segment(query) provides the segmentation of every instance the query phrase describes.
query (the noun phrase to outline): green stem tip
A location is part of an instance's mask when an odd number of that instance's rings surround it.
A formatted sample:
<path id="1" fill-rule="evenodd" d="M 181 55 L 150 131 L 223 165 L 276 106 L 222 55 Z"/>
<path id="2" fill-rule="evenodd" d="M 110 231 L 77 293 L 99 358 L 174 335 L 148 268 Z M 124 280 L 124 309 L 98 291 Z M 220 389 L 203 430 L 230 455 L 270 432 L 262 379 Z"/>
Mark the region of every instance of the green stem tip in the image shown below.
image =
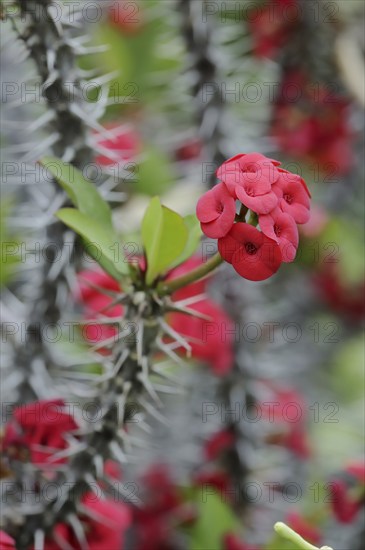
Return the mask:
<path id="1" fill-rule="evenodd" d="M 162 296 L 171 294 L 175 291 L 199 280 L 205 277 L 223 263 L 223 259 L 218 252 L 213 257 L 195 269 L 188 273 L 182 276 L 177 278 L 170 281 L 163 281 L 158 284 L 157 289 L 159 295 Z"/>
<path id="2" fill-rule="evenodd" d="M 282 537 L 294 543 L 298 550 L 332 550 L 329 546 L 325 546 L 319 549 L 319 548 L 311 544 L 306 541 L 298 534 L 283 522 L 277 522 L 274 526 L 275 531 Z"/>

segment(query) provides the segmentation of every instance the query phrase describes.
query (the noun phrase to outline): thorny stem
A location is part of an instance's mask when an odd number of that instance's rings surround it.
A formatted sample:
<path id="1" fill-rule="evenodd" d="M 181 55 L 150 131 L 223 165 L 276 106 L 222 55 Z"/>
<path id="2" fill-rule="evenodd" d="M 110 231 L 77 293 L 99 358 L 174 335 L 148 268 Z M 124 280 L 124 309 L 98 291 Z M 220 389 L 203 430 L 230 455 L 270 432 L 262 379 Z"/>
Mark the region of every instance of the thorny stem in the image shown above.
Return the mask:
<path id="1" fill-rule="evenodd" d="M 223 263 L 223 259 L 219 253 L 216 253 L 212 258 L 197 268 L 186 274 L 180 277 L 168 282 L 161 282 L 157 287 L 157 291 L 159 296 L 163 296 L 171 294 L 175 291 L 197 281 L 207 276 L 208 275 Z"/>

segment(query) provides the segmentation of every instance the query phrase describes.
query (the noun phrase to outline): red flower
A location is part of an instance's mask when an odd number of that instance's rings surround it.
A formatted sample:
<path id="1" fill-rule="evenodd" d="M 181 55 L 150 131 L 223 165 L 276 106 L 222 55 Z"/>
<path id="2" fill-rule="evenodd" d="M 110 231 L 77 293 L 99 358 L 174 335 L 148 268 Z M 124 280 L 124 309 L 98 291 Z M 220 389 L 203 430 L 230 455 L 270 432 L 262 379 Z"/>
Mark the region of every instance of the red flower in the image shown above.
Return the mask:
<path id="1" fill-rule="evenodd" d="M 283 262 L 292 262 L 295 258 L 299 241 L 299 235 L 297 226 L 293 218 L 289 214 L 283 213 L 279 208 L 267 215 L 261 215 L 259 218 L 260 229 L 266 236 L 277 242 L 281 250 Z"/>
<path id="2" fill-rule="evenodd" d="M 54 400 L 40 401 L 17 407 L 13 412 L 13 416 L 5 428 L 4 441 L 3 441 L 6 452 L 18 456 L 19 452 L 29 452 L 29 460 L 34 464 L 46 464 L 52 456 L 59 451 L 67 449 L 68 445 L 65 435 L 70 432 L 76 430 L 78 426 L 72 416 L 66 412 L 63 399 Z M 52 464 L 60 464 L 66 460 L 62 458 L 52 461 Z"/>
<path id="3" fill-rule="evenodd" d="M 217 177 L 226 183 L 226 185 L 230 188 L 241 183 L 242 179 L 247 179 L 247 181 L 256 182 L 256 183 L 262 180 L 266 183 L 266 189 L 269 190 L 269 186 L 277 180 L 278 176 L 276 169 L 276 167 L 281 164 L 277 161 L 269 158 L 260 153 L 253 152 L 255 153 L 243 154 L 239 154 L 229 159 L 223 163 L 217 171 Z"/>
<path id="4" fill-rule="evenodd" d="M 105 128 L 111 133 L 111 137 L 107 139 L 103 137 L 98 141 L 98 146 L 106 151 L 105 153 L 98 156 L 97 155 L 96 162 L 103 166 L 107 167 L 115 165 L 122 162 L 129 161 L 136 157 L 140 152 L 142 147 L 140 139 L 136 132 L 127 127 L 121 127 L 114 125 L 110 125 Z"/>
<path id="5" fill-rule="evenodd" d="M 235 439 L 234 435 L 231 431 L 227 430 L 221 430 L 213 435 L 204 445 L 204 453 L 206 460 L 210 461 L 218 458 L 221 453 L 232 447 L 234 443 Z"/>
<path id="6" fill-rule="evenodd" d="M 197 159 L 201 154 L 203 147 L 202 141 L 199 139 L 190 139 L 178 147 L 175 154 L 178 161 L 187 161 Z"/>
<path id="7" fill-rule="evenodd" d="M 293 16 L 298 14 L 297 10 L 292 12 L 287 8 L 296 7 L 296 0 L 277 0 L 275 1 L 269 0 L 268 4 L 259 10 L 257 13 L 253 10 L 252 16 L 250 13 L 248 19 L 253 39 L 254 54 L 260 58 L 275 56 L 280 49 L 289 41 L 292 33 L 297 26 L 297 22 Z"/>
<path id="8" fill-rule="evenodd" d="M 129 0 L 114 0 L 109 9 L 109 19 L 113 25 L 114 25 L 124 34 L 133 34 L 140 30 L 142 26 L 140 5 L 136 3 L 136 0 L 132 2 Z"/>
<path id="9" fill-rule="evenodd" d="M 357 498 L 351 497 L 349 493 L 349 488 L 345 481 L 340 479 L 336 479 L 331 484 L 332 510 L 337 520 L 341 523 L 351 523 L 356 517 L 364 504 L 364 496 Z"/>
<path id="10" fill-rule="evenodd" d="M 348 285 L 342 280 L 339 263 L 324 263 L 323 267 L 319 273 L 314 276 L 314 283 L 320 294 L 320 298 L 335 312 L 346 317 L 352 322 L 362 322 L 365 312 L 365 280 L 353 286 Z"/>
<path id="11" fill-rule="evenodd" d="M 258 550 L 258 548 L 250 545 L 248 545 L 242 541 L 235 535 L 231 533 L 227 533 L 223 538 L 223 550 Z"/>
<path id="12" fill-rule="evenodd" d="M 347 472 L 355 478 L 360 484 L 365 486 L 365 463 L 360 461 L 358 462 L 350 462 L 346 468 L 346 472 Z"/>
<path id="13" fill-rule="evenodd" d="M 143 506 L 134 509 L 134 524 L 136 528 L 135 534 L 136 538 L 133 547 L 136 550 L 172 550 L 176 547 L 173 543 L 173 535 L 171 527 L 186 520 L 186 511 L 182 505 L 181 497 L 176 486 L 172 482 L 169 473 L 164 465 L 159 465 L 151 467 L 141 480 L 144 491 L 142 500 Z"/>
<path id="14" fill-rule="evenodd" d="M 14 539 L 8 535 L 8 534 L 1 530 L 0 531 L 0 550 L 16 550 L 15 543 Z"/>
<path id="15" fill-rule="evenodd" d="M 223 500 L 229 499 L 235 496 L 232 492 L 232 485 L 229 476 L 226 471 L 218 469 L 211 470 L 201 472 L 194 475 L 193 481 L 194 485 L 206 489 L 207 487 L 211 487 L 217 491 L 221 496 Z"/>
<path id="16" fill-rule="evenodd" d="M 311 163 L 314 161 L 316 166 L 328 173 L 328 182 L 347 172 L 353 164 L 353 153 L 351 148 L 352 134 L 348 121 L 349 102 L 346 98 L 336 95 L 329 89 L 324 86 L 318 87 L 318 83 L 312 82 L 310 78 L 305 72 L 298 70 L 291 70 L 284 77 L 274 110 L 274 114 L 271 133 L 277 141 L 279 148 L 288 155 L 299 157 Z"/>
<path id="17" fill-rule="evenodd" d="M 235 200 L 230 195 L 225 185 L 221 183 L 217 185 L 211 190 L 206 193 L 199 199 L 196 210 L 198 219 L 201 223 L 201 228 L 205 235 L 212 238 L 217 238 L 225 236 L 230 230 L 234 222 L 236 211 Z"/>
<path id="18" fill-rule="evenodd" d="M 337 520 L 342 523 L 351 523 L 357 516 L 360 510 L 365 505 L 365 464 L 361 461 L 348 464 L 344 471 L 339 473 L 330 484 L 331 488 L 331 503 L 333 512 Z"/>
<path id="19" fill-rule="evenodd" d="M 279 198 L 279 206 L 282 211 L 292 216 L 296 223 L 302 224 L 307 222 L 310 217 L 310 193 L 304 181 L 300 176 L 291 173 L 281 169 L 279 178 L 273 187 L 273 189 Z"/>
<path id="20" fill-rule="evenodd" d="M 123 547 L 124 533 L 130 524 L 131 520 L 131 514 L 126 504 L 112 501 L 99 499 L 94 493 L 90 493 L 83 498 L 83 504 L 90 512 L 90 516 L 86 514 L 79 517 L 83 525 L 87 540 L 89 550 L 119 550 Z M 72 527 L 64 523 L 56 525 L 54 530 L 55 540 L 46 540 L 43 550 L 59 550 L 67 545 L 75 550 L 81 550 L 80 545 Z M 60 546 L 56 543 L 57 538 L 66 542 L 65 546 Z"/>
<path id="21" fill-rule="evenodd" d="M 296 532 L 302 537 L 309 542 L 318 546 L 321 542 L 321 538 L 322 538 L 320 530 L 314 526 L 300 514 L 296 512 L 292 512 L 287 515 L 285 520 L 288 525 Z"/>
<path id="22" fill-rule="evenodd" d="M 119 330 L 111 325 L 98 323 L 97 320 L 100 315 L 112 318 L 121 318 L 123 314 L 123 307 L 119 304 L 111 306 L 113 302 L 113 297 L 102 293 L 102 289 L 118 293 L 122 293 L 119 283 L 108 274 L 100 270 L 88 270 L 79 273 L 79 281 L 80 285 L 78 298 L 82 303 L 85 309 L 86 317 L 87 321 L 96 321 L 85 326 L 83 330 L 83 336 L 92 343 L 101 342 L 110 338 L 116 335 Z"/>
<path id="23" fill-rule="evenodd" d="M 221 255 L 228 263 L 231 263 L 235 270 L 243 277 L 252 281 L 259 281 L 267 279 L 275 273 L 280 267 L 282 260 L 280 249 L 277 243 L 249 224 L 243 223 L 236 223 L 227 236 L 218 240 L 218 248 Z"/>
<path id="24" fill-rule="evenodd" d="M 219 376 L 223 376 L 230 371 L 233 365 L 233 322 L 222 309 L 216 304 L 209 300 L 204 299 L 188 307 L 212 319 L 207 321 L 198 317 L 194 317 L 181 313 L 174 313 L 169 316 L 170 323 L 173 329 L 187 339 L 191 346 L 192 350 L 192 357 L 200 361 L 206 362 L 211 366 L 214 373 Z"/>
<path id="25" fill-rule="evenodd" d="M 308 440 L 307 429 L 306 423 L 307 419 L 305 414 L 306 408 L 305 403 L 302 397 L 297 391 L 293 390 L 270 388 L 271 394 L 261 405 L 264 418 L 267 418 L 274 429 L 270 434 L 267 439 L 269 443 L 278 444 L 285 447 L 296 455 L 304 459 L 308 458 L 311 453 Z"/>

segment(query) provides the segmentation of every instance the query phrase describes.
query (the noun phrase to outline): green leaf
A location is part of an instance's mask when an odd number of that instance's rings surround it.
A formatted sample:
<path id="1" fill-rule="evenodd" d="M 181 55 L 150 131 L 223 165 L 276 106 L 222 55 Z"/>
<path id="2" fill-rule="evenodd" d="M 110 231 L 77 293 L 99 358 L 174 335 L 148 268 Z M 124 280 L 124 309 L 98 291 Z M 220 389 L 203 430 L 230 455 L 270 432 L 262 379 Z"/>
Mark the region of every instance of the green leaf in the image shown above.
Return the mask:
<path id="1" fill-rule="evenodd" d="M 218 549 L 222 548 L 222 540 L 225 534 L 238 532 L 238 522 L 232 511 L 224 500 L 223 496 L 214 491 L 211 487 L 207 487 L 202 494 L 202 490 L 197 492 L 197 502 L 199 509 L 199 518 L 193 526 L 190 532 L 191 537 L 190 550 L 197 550 Z"/>
<path id="2" fill-rule="evenodd" d="M 83 213 L 75 209 L 69 208 L 65 208 L 58 211 L 56 215 L 60 220 L 77 233 L 85 240 L 87 247 L 87 252 L 98 262 L 101 267 L 113 277 L 119 280 L 121 276 L 129 274 L 129 266 L 123 255 L 121 244 L 117 236 L 113 230 L 109 230 L 98 221 Z"/>
<path id="3" fill-rule="evenodd" d="M 94 184 L 86 179 L 80 171 L 75 167 L 56 158 L 48 157 L 44 157 L 40 162 L 54 177 L 65 191 L 75 206 L 83 213 L 102 223 L 108 229 L 112 229 L 112 219 L 110 206 L 100 195 Z"/>
<path id="4" fill-rule="evenodd" d="M 184 217 L 184 222 L 187 227 L 188 231 L 188 239 L 185 247 L 183 252 L 173 264 L 171 267 L 176 267 L 184 262 L 193 255 L 197 248 L 200 242 L 202 235 L 202 233 L 199 221 L 195 215 L 188 215 Z"/>
<path id="5" fill-rule="evenodd" d="M 154 147 L 145 146 L 143 152 L 144 159 L 138 166 L 135 177 L 135 181 L 131 185 L 131 189 L 137 192 L 151 196 L 164 194 L 171 185 L 175 178 L 172 168 L 166 155 L 164 154 Z"/>
<path id="6" fill-rule="evenodd" d="M 142 222 L 142 239 L 147 259 L 147 269 L 146 282 L 150 286 L 157 277 L 157 276 L 165 272 L 182 253 L 186 245 L 188 238 L 188 231 L 183 219 L 180 215 L 161 205 L 159 198 L 156 197 L 152 199 Z"/>

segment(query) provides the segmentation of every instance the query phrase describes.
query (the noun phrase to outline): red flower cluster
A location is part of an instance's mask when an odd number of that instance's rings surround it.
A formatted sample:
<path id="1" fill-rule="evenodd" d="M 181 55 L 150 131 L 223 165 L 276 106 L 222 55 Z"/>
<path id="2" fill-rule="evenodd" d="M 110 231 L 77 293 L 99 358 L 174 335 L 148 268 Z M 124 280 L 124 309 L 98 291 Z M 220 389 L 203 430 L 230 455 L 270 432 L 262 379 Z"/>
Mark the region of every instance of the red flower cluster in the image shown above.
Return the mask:
<path id="1" fill-rule="evenodd" d="M 68 445 L 65 435 L 79 428 L 74 419 L 66 410 L 62 399 L 54 400 L 41 401 L 18 407 L 14 410 L 12 418 L 7 424 L 5 428 L 3 443 L 6 454 L 17 459 L 27 459 L 34 464 L 43 465 L 47 464 L 52 456 L 59 451 L 66 449 Z M 60 458 L 52 461 L 52 464 L 59 464 L 65 461 Z"/>
<path id="2" fill-rule="evenodd" d="M 297 0 L 269 0 L 262 8 L 260 5 L 254 7 L 249 17 L 249 21 L 250 29 L 252 34 L 254 54 L 259 58 L 274 57 L 278 52 L 290 39 L 293 32 L 297 28 L 298 20 Z"/>
<path id="3" fill-rule="evenodd" d="M 309 76 L 302 71 L 296 70 L 291 70 L 284 76 L 279 93 L 274 106 L 271 134 L 276 141 L 279 148 L 287 155 L 302 159 L 315 164 L 314 170 L 319 168 L 328 174 L 326 181 L 334 181 L 339 175 L 347 173 L 353 164 L 353 154 L 351 146 L 352 134 L 349 125 L 349 102 L 343 97 L 336 94 L 324 86 L 312 81 Z"/>
<path id="4" fill-rule="evenodd" d="M 294 260 L 299 240 L 297 224 L 304 224 L 309 220 L 310 200 L 310 193 L 303 179 L 299 176 L 282 169 L 279 162 L 268 158 L 258 153 L 238 155 L 228 160 L 218 169 L 217 176 L 222 181 L 200 198 L 197 205 L 197 214 L 202 230 L 206 236 L 218 239 L 218 248 L 221 255 L 243 277 L 249 280 L 258 281 L 267 279 L 278 270 L 282 262 L 290 262 Z M 257 215 L 261 231 L 246 221 L 247 210 Z M 236 214 L 236 200 L 241 202 L 240 214 Z"/>

